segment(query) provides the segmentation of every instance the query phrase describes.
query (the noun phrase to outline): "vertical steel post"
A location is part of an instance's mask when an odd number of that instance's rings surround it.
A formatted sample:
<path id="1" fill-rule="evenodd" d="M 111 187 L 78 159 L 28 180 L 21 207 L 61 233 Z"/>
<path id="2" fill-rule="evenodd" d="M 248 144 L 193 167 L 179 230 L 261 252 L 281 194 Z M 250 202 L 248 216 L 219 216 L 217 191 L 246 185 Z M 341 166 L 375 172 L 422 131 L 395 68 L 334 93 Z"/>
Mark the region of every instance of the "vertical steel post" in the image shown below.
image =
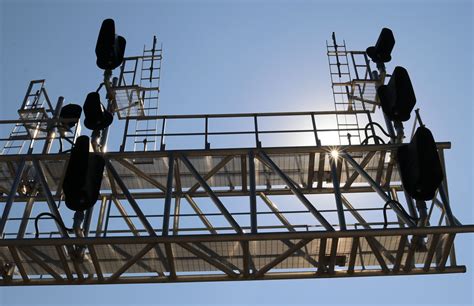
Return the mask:
<path id="1" fill-rule="evenodd" d="M 110 126 L 101 131 L 102 132 L 100 138 L 100 148 L 101 152 L 105 152 L 107 144 L 109 131 Z M 109 94 L 109 88 L 107 88 L 107 101 L 108 99 L 107 107 L 107 111 L 108 111 L 113 115 L 114 115 L 112 102 L 114 101 L 115 97 L 115 93 L 113 93 L 113 95 Z M 112 88 L 111 93 L 115 87 L 116 87 L 118 82 L 118 78 L 114 77 L 112 81 Z M 107 80 L 109 79 L 105 80 L 105 83 L 110 82 Z"/>
<path id="2" fill-rule="evenodd" d="M 63 105 L 64 99 L 64 97 L 60 96 L 56 105 L 51 123 L 48 125 L 47 132 L 48 133 L 47 138 L 44 144 L 43 151 L 42 153 L 45 154 L 49 153 L 50 150 L 54 139 L 54 133 L 55 123 L 58 122 L 59 116 Z"/>
<path id="3" fill-rule="evenodd" d="M 314 113 L 311 113 L 311 117 L 313 130 L 315 139 L 316 146 L 321 146 L 321 143 L 318 137 L 317 129 Z"/>
<path id="4" fill-rule="evenodd" d="M 256 147 L 259 148 L 261 147 L 261 143 L 259 139 L 258 124 L 258 122 L 257 115 L 252 116 L 254 117 L 254 129 L 255 135 Z"/>
<path id="5" fill-rule="evenodd" d="M 168 236 L 171 207 L 173 187 L 174 162 L 174 157 L 171 153 L 168 158 L 168 166 L 169 166 L 167 179 L 166 192 L 164 206 L 163 222 L 162 233 L 163 236 Z"/>
<path id="6" fill-rule="evenodd" d="M 341 231 L 342 230 L 346 230 L 346 223 L 344 214 L 344 210 L 341 197 L 341 193 L 339 179 L 337 173 L 337 169 L 336 165 L 337 157 L 330 157 L 330 161 L 331 173 L 333 184 L 336 204 L 338 217 L 339 222 Z"/>
<path id="7" fill-rule="evenodd" d="M 123 152 L 125 151 L 126 147 L 126 143 L 128 135 L 129 120 L 131 120 L 127 117 L 125 121 L 124 133 L 123 134 L 122 143 L 120 147 L 120 151 Z"/>
<path id="8" fill-rule="evenodd" d="M 100 237 L 102 231 L 102 227 L 104 220 L 105 212 L 107 204 L 107 197 L 103 196 L 102 199 L 100 207 L 99 214 L 97 222 L 96 233 L 95 237 Z"/>
<path id="9" fill-rule="evenodd" d="M 179 231 L 179 222 L 180 208 L 181 198 L 178 194 L 175 199 L 174 215 L 173 222 L 173 235 L 178 235 Z"/>
<path id="10" fill-rule="evenodd" d="M 111 210 L 112 204 L 112 200 L 114 196 L 112 194 L 109 198 L 108 202 L 107 211 L 105 217 L 105 221 L 103 233 L 103 237 L 106 237 L 107 235 L 108 228 L 110 217 Z"/>
<path id="11" fill-rule="evenodd" d="M 92 217 L 95 205 L 90 208 L 86 210 L 85 215 L 84 222 L 84 226 L 83 233 L 84 231 L 84 236 L 87 237 L 89 236 L 91 221 L 92 221 Z"/>
<path id="12" fill-rule="evenodd" d="M 164 150 L 165 148 L 165 134 L 166 122 L 166 118 L 163 118 L 162 121 L 162 125 L 160 141 L 160 150 Z"/>
<path id="13" fill-rule="evenodd" d="M 208 116 L 205 116 L 205 148 L 206 150 L 210 149 L 210 144 L 208 140 Z"/>
<path id="14" fill-rule="evenodd" d="M 250 213 L 251 233 L 256 234 L 258 230 L 257 219 L 257 208 L 256 189 L 255 156 L 254 152 L 251 150 L 248 155 L 249 163 L 248 162 L 249 168 L 249 172 L 248 170 L 250 189 L 249 187 L 250 197 Z"/>

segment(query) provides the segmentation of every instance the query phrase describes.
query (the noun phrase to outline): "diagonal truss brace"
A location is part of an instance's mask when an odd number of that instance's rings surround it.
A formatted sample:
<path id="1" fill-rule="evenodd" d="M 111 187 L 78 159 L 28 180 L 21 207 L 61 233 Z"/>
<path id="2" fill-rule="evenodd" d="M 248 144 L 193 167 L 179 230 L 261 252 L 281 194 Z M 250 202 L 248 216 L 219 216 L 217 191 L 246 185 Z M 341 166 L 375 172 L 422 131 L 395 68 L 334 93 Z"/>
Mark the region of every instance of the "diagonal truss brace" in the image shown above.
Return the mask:
<path id="1" fill-rule="evenodd" d="M 338 153 L 346 160 L 347 160 L 356 171 L 370 184 L 373 189 L 384 201 L 389 203 L 390 206 L 401 220 L 402 220 L 410 227 L 416 227 L 416 224 L 411 220 L 401 211 L 399 207 L 392 202 L 390 198 L 382 189 L 358 163 L 353 159 L 351 155 L 345 152 Z"/>
<path id="2" fill-rule="evenodd" d="M 313 240 L 311 239 L 303 239 L 278 256 L 272 261 L 263 267 L 255 274 L 255 278 L 257 278 L 261 277 L 267 272 L 280 263 L 307 244 Z"/>
<path id="3" fill-rule="evenodd" d="M 332 226 L 316 208 L 312 204 L 305 196 L 301 190 L 294 184 L 290 178 L 286 176 L 283 172 L 270 158 L 265 152 L 261 151 L 260 150 L 259 155 L 264 162 L 266 164 L 275 172 L 281 177 L 290 189 L 313 215 L 323 226 L 327 231 L 336 231 Z"/>
<path id="4" fill-rule="evenodd" d="M 138 168 L 129 162 L 124 159 L 120 158 L 117 158 L 116 161 L 126 168 L 133 172 L 141 178 L 145 180 L 157 188 L 164 192 L 166 192 L 166 188 L 160 183 L 146 174 Z"/>
<path id="5" fill-rule="evenodd" d="M 230 155 L 221 160 L 218 164 L 205 175 L 203 177 L 204 180 L 206 181 L 210 179 L 213 176 L 221 169 L 227 165 L 234 157 L 235 156 Z M 191 194 L 195 192 L 199 187 L 200 185 L 199 181 L 198 183 L 197 183 L 190 187 L 187 193 Z"/>
<path id="6" fill-rule="evenodd" d="M 240 276 L 236 273 L 230 268 L 221 262 L 209 256 L 203 252 L 198 249 L 194 247 L 189 243 L 178 243 L 178 245 L 195 255 L 199 258 L 214 266 L 225 273 L 230 277 L 235 278 Z"/>
<path id="7" fill-rule="evenodd" d="M 367 242 L 373 253 L 383 270 L 387 272 L 388 270 L 387 266 L 381 254 L 382 252 L 386 257 L 387 259 L 394 263 L 396 261 L 392 254 L 383 247 L 378 240 L 373 237 L 366 237 Z M 349 209 L 351 213 L 358 222 L 366 229 L 371 229 L 366 220 L 360 215 L 346 198 L 342 195 L 342 203 Z"/>
<path id="8" fill-rule="evenodd" d="M 109 172 L 117 183 L 134 211 L 138 217 L 141 221 L 149 235 L 153 237 L 157 235 L 156 234 L 152 226 L 149 222 L 137 203 L 124 183 L 111 163 L 107 158 L 106 161 L 106 166 Z M 160 248 L 156 247 L 155 249 L 161 261 L 167 270 L 170 270 L 169 265 L 166 261 L 164 256 Z"/>
<path id="9" fill-rule="evenodd" d="M 120 188 L 138 217 L 143 224 L 145 228 L 150 236 L 155 236 L 156 234 L 152 226 L 149 222 L 137 203 L 124 183 L 120 177 L 116 170 L 108 159 L 106 159 L 106 166 L 113 178 L 117 183 Z"/>
<path id="10" fill-rule="evenodd" d="M 179 157 L 195 178 L 204 189 L 214 203 L 234 229 L 238 233 L 243 233 L 243 230 L 224 205 L 220 200 L 215 194 L 207 183 L 194 167 L 188 159 L 188 158 L 182 155 Z"/>
<path id="11" fill-rule="evenodd" d="M 283 225 L 291 232 L 297 232 L 291 224 L 279 210 L 276 204 L 271 201 L 264 193 L 260 193 L 260 197 L 264 202 L 272 211 Z M 300 249 L 299 249 L 295 251 L 298 255 L 303 257 L 308 262 L 316 267 L 320 264 L 315 260 L 304 251 Z M 288 246 L 288 247 L 292 248 L 295 244 L 289 240 L 282 240 L 282 242 Z"/>

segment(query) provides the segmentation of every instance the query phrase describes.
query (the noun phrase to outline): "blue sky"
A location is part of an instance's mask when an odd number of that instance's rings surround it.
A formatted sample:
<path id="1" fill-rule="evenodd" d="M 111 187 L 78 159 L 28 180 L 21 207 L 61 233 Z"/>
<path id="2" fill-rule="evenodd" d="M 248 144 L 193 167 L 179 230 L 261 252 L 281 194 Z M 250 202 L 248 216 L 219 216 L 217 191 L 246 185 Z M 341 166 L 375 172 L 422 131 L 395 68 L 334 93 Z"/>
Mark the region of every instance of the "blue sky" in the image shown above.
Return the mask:
<path id="1" fill-rule="evenodd" d="M 325 43 L 333 31 L 353 49 L 363 50 L 374 43 L 382 27 L 392 28 L 397 41 L 388 70 L 400 64 L 409 70 L 424 121 L 439 141 L 452 141 L 452 149 L 446 153 L 451 201 L 455 213 L 463 223 L 474 223 L 472 190 L 474 169 L 471 159 L 473 146 L 473 5 L 472 1 L 231 1 L 4 1 L 0 2 L 0 119 L 15 118 L 29 80 L 45 78 L 48 92 L 54 102 L 61 94 L 67 101 L 82 104 L 87 93 L 95 89 L 102 76 L 95 64 L 94 46 L 102 19 L 114 17 L 118 33 L 127 38 L 127 55 L 140 54 L 144 43 L 149 44 L 154 33 L 164 44 L 163 78 L 160 107 L 162 114 L 220 113 L 243 112 L 323 110 L 333 110 Z M 474 305 L 473 258 L 472 235 L 458 237 L 458 263 L 469 265 L 467 274 L 403 277 L 176 284 L 145 285 L 0 288 L 0 305 L 194 305 L 227 304 L 255 305 L 262 304 L 302 305 L 307 304 L 413 304 Z"/>

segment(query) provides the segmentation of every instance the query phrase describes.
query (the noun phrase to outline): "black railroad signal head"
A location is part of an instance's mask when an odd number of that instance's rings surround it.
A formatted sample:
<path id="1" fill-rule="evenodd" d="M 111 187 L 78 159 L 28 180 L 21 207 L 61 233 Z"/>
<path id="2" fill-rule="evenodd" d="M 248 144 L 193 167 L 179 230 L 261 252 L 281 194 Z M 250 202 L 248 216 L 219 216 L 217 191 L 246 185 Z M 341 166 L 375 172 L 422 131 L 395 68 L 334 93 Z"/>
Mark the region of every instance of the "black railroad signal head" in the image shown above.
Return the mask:
<path id="1" fill-rule="evenodd" d="M 82 108 L 80 105 L 74 104 L 69 104 L 67 105 L 62 107 L 59 115 L 62 126 L 69 128 L 69 129 L 76 125 L 81 116 L 82 112 Z"/>
<path id="2" fill-rule="evenodd" d="M 405 121 L 409 120 L 412 111 L 416 103 L 416 98 L 410 78 L 406 69 L 397 65 L 387 85 L 382 85 L 376 90 L 379 97 L 382 109 L 389 119 L 393 121 Z"/>
<path id="3" fill-rule="evenodd" d="M 434 138 L 430 130 L 425 127 L 421 126 L 417 130 L 411 142 L 398 148 L 397 155 L 400 167 L 401 177 L 404 189 L 413 199 L 426 201 L 433 199 L 436 191 L 439 187 L 444 177 L 442 167 Z"/>
<path id="4" fill-rule="evenodd" d="M 113 19 L 107 19 L 103 21 L 98 37 L 96 45 L 95 51 L 97 58 L 97 66 L 101 69 L 108 70 L 112 70 L 120 66 L 123 61 L 125 50 L 126 45 L 126 41 L 124 37 L 115 34 L 115 25 Z"/>
<path id="5" fill-rule="evenodd" d="M 103 129 L 107 127 L 112 123 L 113 119 L 112 114 L 105 109 L 101 102 L 99 93 L 95 92 L 90 92 L 87 96 L 83 106 L 85 117 L 84 123 L 85 127 L 91 130 L 99 130 Z"/>
<path id="6" fill-rule="evenodd" d="M 65 202 L 67 207 L 74 211 L 83 211 L 92 207 L 96 202 L 98 198 L 102 181 L 105 164 L 103 157 L 97 154 L 89 152 L 90 142 L 89 137 L 80 135 L 77 139 L 71 153 L 63 184 L 63 189 L 65 196 Z"/>
<path id="7" fill-rule="evenodd" d="M 395 40 L 393 34 L 391 30 L 387 28 L 383 28 L 375 45 L 368 48 L 366 50 L 367 55 L 376 63 L 385 63 L 391 61 L 391 53 L 395 44 Z"/>

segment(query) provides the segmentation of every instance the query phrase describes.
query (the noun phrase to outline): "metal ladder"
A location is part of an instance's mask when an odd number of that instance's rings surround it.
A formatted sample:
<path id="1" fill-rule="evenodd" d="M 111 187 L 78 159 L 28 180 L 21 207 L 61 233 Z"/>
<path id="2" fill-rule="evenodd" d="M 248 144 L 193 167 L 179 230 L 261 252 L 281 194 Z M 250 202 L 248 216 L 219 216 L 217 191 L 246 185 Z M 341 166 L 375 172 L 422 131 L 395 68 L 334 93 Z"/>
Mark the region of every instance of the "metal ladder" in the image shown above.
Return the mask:
<path id="1" fill-rule="evenodd" d="M 135 82 L 137 69 L 138 65 L 139 57 L 130 57 L 124 59 L 124 63 L 122 64 L 121 69 L 119 81 L 119 86 L 135 85 Z M 127 65 L 128 62 L 132 62 L 132 65 L 133 69 L 129 70 L 125 70 L 129 65 Z"/>
<path id="2" fill-rule="evenodd" d="M 350 54 L 353 65 L 353 71 L 355 74 L 355 78 L 352 83 L 352 89 L 350 98 L 358 110 L 374 112 L 378 103 L 376 91 L 376 81 L 373 77 L 369 59 L 365 51 L 351 51 Z"/>
<path id="3" fill-rule="evenodd" d="M 326 41 L 328 60 L 329 65 L 333 96 L 334 103 L 336 112 L 358 111 L 354 102 L 353 104 L 351 84 L 352 80 L 348 55 L 350 52 L 347 51 L 345 41 L 341 44 L 337 45 L 335 34 L 333 31 L 332 38 L 332 46 Z M 356 113 L 350 114 L 344 113 L 336 114 L 339 143 L 341 145 L 359 144 L 361 141 L 358 118 Z"/>
<path id="4" fill-rule="evenodd" d="M 19 115 L 19 120 L 31 121 L 48 119 L 48 113 L 52 113 L 52 108 L 44 86 L 45 80 L 35 80 L 30 82 L 21 107 L 18 111 Z M 10 133 L 9 137 L 1 151 L 1 155 L 8 154 L 21 154 L 25 152 L 27 142 L 30 142 L 28 146 L 28 153 L 32 150 L 34 141 L 40 132 L 41 122 L 17 122 Z"/>
<path id="5" fill-rule="evenodd" d="M 153 119 L 151 120 L 146 120 L 146 117 L 154 116 L 158 116 L 159 93 L 159 89 L 161 74 L 162 44 L 157 50 L 157 39 L 155 35 L 153 38 L 153 45 L 151 49 L 147 49 L 144 46 L 141 64 L 140 79 L 140 88 L 158 88 L 158 90 L 143 90 L 141 98 L 143 102 L 143 115 L 145 120 L 135 120 L 135 133 L 141 135 L 134 138 L 134 151 L 140 151 L 157 150 L 158 140 L 158 121 Z"/>

